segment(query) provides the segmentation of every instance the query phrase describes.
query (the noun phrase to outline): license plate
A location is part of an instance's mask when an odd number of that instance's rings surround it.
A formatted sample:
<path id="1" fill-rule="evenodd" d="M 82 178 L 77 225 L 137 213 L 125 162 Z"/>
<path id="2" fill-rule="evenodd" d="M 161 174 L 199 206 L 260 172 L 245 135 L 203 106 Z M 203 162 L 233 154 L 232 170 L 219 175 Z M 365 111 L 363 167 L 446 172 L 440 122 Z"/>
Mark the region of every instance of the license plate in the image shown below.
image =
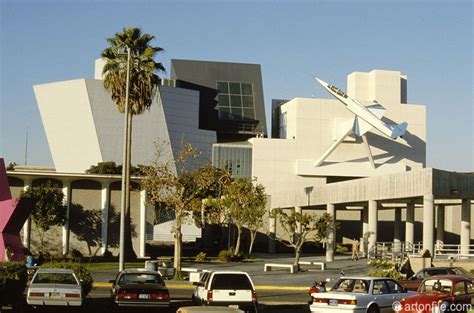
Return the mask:
<path id="1" fill-rule="evenodd" d="M 149 299 L 150 297 L 150 295 L 148 294 L 139 294 L 138 298 L 141 299 Z"/>
<path id="2" fill-rule="evenodd" d="M 58 292 L 51 292 L 50 295 L 50 297 L 55 298 L 59 298 L 60 297 L 60 293 Z"/>
<path id="3" fill-rule="evenodd" d="M 239 309 L 239 306 L 237 305 L 230 305 L 227 307 L 232 308 Z"/>
<path id="4" fill-rule="evenodd" d="M 328 304 L 331 305 L 337 306 L 338 304 L 338 300 L 330 299 L 332 300 L 329 300 Z"/>

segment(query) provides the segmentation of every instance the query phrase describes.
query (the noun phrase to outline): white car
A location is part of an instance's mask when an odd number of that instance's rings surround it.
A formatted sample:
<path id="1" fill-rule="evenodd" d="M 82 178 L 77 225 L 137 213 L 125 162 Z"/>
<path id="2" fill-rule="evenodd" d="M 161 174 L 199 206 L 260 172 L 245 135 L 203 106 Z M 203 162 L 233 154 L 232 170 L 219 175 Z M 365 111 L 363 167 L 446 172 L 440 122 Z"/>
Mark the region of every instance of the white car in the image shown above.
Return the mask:
<path id="1" fill-rule="evenodd" d="M 82 289 L 79 280 L 73 270 L 69 269 L 38 269 L 34 275 L 29 285 L 27 292 L 27 304 L 34 306 L 82 306 Z"/>
<path id="2" fill-rule="evenodd" d="M 310 311 L 314 313 L 339 312 L 361 312 L 368 313 L 393 312 L 392 306 L 395 302 L 412 295 L 416 293 L 406 290 L 394 280 L 389 278 L 375 277 L 341 277 L 332 288 L 330 292 L 316 293 L 311 293 L 312 301 L 310 305 Z"/>
<path id="3" fill-rule="evenodd" d="M 250 277 L 246 272 L 236 271 L 209 271 L 203 273 L 200 280 L 192 283 L 196 285 L 192 298 L 194 303 L 198 305 L 215 306 L 227 306 L 243 310 L 246 312 L 258 312 L 258 305 L 255 287 Z"/>

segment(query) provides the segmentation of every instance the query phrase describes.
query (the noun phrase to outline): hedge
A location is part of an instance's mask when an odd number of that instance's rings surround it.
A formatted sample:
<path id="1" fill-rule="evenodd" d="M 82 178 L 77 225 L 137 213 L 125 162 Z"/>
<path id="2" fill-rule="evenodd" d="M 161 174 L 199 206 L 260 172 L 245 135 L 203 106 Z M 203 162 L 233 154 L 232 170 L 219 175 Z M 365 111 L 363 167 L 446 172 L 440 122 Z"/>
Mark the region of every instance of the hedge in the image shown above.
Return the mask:
<path id="1" fill-rule="evenodd" d="M 25 290 L 28 278 L 26 266 L 23 262 L 0 262 L 0 305 L 14 304 L 21 300 L 24 290 Z"/>

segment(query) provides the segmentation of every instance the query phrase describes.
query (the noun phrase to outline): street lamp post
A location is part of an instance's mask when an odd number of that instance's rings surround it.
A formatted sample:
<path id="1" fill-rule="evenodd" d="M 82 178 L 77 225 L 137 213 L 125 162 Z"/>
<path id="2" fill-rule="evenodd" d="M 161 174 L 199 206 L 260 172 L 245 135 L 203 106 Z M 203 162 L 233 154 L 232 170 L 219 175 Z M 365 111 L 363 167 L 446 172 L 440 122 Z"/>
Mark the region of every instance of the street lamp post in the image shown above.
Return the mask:
<path id="1" fill-rule="evenodd" d="M 119 271 L 124 270 L 125 240 L 125 229 L 126 193 L 129 191 L 125 189 L 127 185 L 126 182 L 129 175 L 129 166 L 127 160 L 128 151 L 127 136 L 128 131 L 129 97 L 129 84 L 130 66 L 131 50 L 129 46 L 125 46 L 123 52 L 127 52 L 127 63 L 126 86 L 125 109 L 124 116 L 125 114 L 124 123 L 124 133 L 123 156 L 122 173 L 121 196 L 120 225 L 120 241 L 119 264 Z M 121 48 L 118 53 L 122 52 Z"/>

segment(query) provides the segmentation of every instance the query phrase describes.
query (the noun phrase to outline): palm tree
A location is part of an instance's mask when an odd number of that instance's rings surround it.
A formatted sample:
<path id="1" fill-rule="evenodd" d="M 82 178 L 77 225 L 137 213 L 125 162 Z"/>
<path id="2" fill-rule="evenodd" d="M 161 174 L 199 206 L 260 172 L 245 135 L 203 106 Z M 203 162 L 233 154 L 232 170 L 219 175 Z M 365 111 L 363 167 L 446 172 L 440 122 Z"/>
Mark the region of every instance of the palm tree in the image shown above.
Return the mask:
<path id="1" fill-rule="evenodd" d="M 140 28 L 133 27 L 129 27 L 120 32 L 116 33 L 114 37 L 106 39 L 109 45 L 100 55 L 106 60 L 103 70 L 104 79 L 103 84 L 105 89 L 110 92 L 112 100 L 116 103 L 118 111 L 124 114 L 125 108 L 127 65 L 127 56 L 120 52 L 125 48 L 130 49 L 129 92 L 127 123 L 126 146 L 126 161 L 122 168 L 125 173 L 125 251 L 124 256 L 129 257 L 136 256 L 133 250 L 130 228 L 130 178 L 129 171 L 131 164 L 131 147 L 132 119 L 133 115 L 140 114 L 151 107 L 155 94 L 159 88 L 161 79 L 156 73 L 164 73 L 165 69 L 162 63 L 155 62 L 154 58 L 156 54 L 164 50 L 159 47 L 154 47 L 149 44 L 155 37 L 151 35 L 142 33 Z"/>

